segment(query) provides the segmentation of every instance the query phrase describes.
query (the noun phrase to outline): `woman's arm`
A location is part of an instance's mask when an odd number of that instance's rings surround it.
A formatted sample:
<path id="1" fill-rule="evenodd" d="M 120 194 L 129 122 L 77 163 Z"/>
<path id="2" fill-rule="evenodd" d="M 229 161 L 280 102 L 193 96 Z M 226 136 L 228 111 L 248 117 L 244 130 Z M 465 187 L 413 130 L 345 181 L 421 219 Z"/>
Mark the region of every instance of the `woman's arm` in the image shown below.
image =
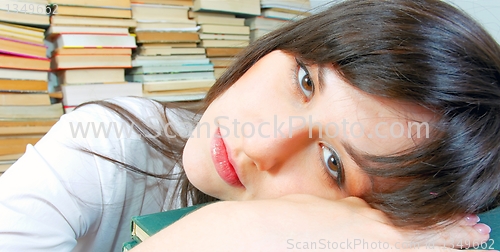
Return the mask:
<path id="1" fill-rule="evenodd" d="M 391 250 L 395 251 L 421 249 L 428 251 L 440 251 L 439 246 L 448 243 L 469 240 L 479 243 L 487 240 L 489 236 L 478 233 L 472 225 L 463 221 L 461 225 L 438 231 L 431 231 L 419 234 L 403 231 L 390 225 L 382 213 L 369 207 L 365 202 L 357 198 L 348 198 L 335 202 L 305 195 L 293 195 L 274 200 L 231 202 L 221 202 L 212 204 L 194 212 L 153 236 L 133 249 L 134 252 L 145 251 L 268 251 L 319 250 L 352 251 L 361 250 L 386 251 Z"/>

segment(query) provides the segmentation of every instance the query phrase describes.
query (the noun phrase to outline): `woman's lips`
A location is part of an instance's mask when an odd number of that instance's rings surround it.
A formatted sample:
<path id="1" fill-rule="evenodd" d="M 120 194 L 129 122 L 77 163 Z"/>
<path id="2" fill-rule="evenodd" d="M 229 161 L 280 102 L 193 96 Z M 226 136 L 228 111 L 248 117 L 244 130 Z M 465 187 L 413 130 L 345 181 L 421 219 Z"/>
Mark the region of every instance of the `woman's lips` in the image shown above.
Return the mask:
<path id="1" fill-rule="evenodd" d="M 211 155 L 217 172 L 220 177 L 227 183 L 232 186 L 237 187 L 244 187 L 240 180 L 233 166 L 229 160 L 228 153 L 219 129 L 217 129 L 211 142 L 212 151 Z"/>

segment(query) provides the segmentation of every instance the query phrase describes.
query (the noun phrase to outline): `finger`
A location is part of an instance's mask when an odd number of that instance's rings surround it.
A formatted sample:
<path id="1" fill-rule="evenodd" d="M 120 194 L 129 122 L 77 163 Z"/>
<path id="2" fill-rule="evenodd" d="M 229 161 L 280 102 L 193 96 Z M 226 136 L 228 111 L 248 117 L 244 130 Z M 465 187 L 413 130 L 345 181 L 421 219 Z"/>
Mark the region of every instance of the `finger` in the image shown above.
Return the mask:
<path id="1" fill-rule="evenodd" d="M 463 251 L 460 249 L 451 248 L 445 247 L 421 247 L 417 248 L 408 250 L 403 250 L 406 252 L 417 252 L 421 251 L 434 252 L 454 252 Z M 474 250 L 474 252 L 499 252 L 496 250 Z"/>
<path id="2" fill-rule="evenodd" d="M 467 214 L 469 215 L 465 215 L 458 223 L 459 225 L 468 226 L 473 226 L 479 222 L 480 220 L 480 219 L 477 215 L 471 214 Z"/>
<path id="3" fill-rule="evenodd" d="M 473 247 L 477 247 L 489 239 L 489 234 L 491 230 L 488 226 L 483 223 L 471 224 L 471 220 L 463 220 L 465 221 L 460 221 L 456 224 L 445 228 L 436 230 L 433 235 L 431 233 L 423 235 L 423 239 L 425 239 L 427 244 L 432 244 L 436 246 L 445 246 L 451 248 L 460 248 L 460 249 Z"/>

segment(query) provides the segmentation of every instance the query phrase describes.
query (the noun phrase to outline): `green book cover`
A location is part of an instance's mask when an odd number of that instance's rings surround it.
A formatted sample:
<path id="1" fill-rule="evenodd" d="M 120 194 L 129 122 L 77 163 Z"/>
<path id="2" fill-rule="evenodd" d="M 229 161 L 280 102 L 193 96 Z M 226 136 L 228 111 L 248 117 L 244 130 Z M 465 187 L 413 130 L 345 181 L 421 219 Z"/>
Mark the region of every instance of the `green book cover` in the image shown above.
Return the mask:
<path id="1" fill-rule="evenodd" d="M 139 216 L 132 217 L 132 236 L 134 240 L 124 243 L 123 247 L 123 251 L 127 251 L 145 239 L 158 232 L 167 226 L 173 223 L 189 213 L 205 205 L 204 204 L 162 212 Z M 500 249 L 500 207 L 481 214 L 479 214 L 482 223 L 489 225 L 492 229 L 490 234 L 490 238 L 487 243 L 476 246 L 475 249 Z"/>
<path id="2" fill-rule="evenodd" d="M 122 247 L 122 252 L 127 252 L 129 251 L 139 243 L 135 240 L 131 240 L 133 241 L 125 242 Z"/>
<path id="3" fill-rule="evenodd" d="M 475 249 L 489 250 L 493 250 L 494 249 L 499 250 L 500 248 L 500 207 L 497 207 L 497 208 L 481 214 L 479 214 L 481 224 L 482 223 L 484 223 L 490 226 L 492 230 L 490 234 L 490 238 L 487 243 L 479 245 L 477 245 Z"/>
<path id="4" fill-rule="evenodd" d="M 143 241 L 152 235 L 158 232 L 181 218 L 191 212 L 205 205 L 203 204 L 197 205 L 168 211 L 132 217 L 132 223 L 131 228 L 132 236 L 137 237 L 141 241 Z"/>

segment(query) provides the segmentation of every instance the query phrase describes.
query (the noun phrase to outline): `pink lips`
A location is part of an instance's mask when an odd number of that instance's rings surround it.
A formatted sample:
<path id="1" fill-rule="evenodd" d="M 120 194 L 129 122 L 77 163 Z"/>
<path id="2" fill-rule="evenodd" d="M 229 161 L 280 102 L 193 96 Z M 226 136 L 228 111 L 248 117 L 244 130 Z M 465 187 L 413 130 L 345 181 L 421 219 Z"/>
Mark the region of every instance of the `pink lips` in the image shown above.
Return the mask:
<path id="1" fill-rule="evenodd" d="M 222 137 L 219 129 L 218 128 L 211 142 L 212 152 L 212 159 L 215 165 L 215 168 L 220 177 L 227 183 L 232 186 L 239 187 L 244 187 L 240 180 L 233 166 L 229 160 L 229 157 Z"/>

